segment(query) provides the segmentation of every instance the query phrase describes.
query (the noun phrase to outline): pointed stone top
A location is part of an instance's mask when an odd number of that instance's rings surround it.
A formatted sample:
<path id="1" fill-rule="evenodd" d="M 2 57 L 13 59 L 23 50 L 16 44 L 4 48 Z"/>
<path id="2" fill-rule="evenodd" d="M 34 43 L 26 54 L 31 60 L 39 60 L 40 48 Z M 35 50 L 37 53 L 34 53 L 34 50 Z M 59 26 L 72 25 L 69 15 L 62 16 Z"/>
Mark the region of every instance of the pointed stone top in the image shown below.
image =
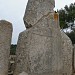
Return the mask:
<path id="1" fill-rule="evenodd" d="M 28 4 L 27 5 L 25 14 L 23 19 L 25 24 L 26 28 L 30 28 L 31 27 L 41 18 L 45 15 L 46 15 L 51 12 L 54 12 L 53 9 L 55 6 L 55 1 L 53 0 L 28 0 Z"/>
<path id="2" fill-rule="evenodd" d="M 61 32 L 62 38 L 65 39 L 66 39 L 66 41 L 70 42 L 72 45 L 72 42 L 70 38 L 62 31 Z"/>

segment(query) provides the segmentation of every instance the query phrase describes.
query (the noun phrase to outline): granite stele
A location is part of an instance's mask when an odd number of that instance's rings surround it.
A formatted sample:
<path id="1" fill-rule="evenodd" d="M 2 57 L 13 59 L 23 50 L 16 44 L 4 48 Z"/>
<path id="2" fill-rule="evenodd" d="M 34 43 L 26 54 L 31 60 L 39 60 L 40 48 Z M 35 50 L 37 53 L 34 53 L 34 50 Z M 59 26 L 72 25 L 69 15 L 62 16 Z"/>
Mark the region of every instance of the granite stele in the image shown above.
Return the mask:
<path id="1" fill-rule="evenodd" d="M 12 24 L 9 22 L 4 20 L 0 20 L 0 75 L 8 75 L 8 66 L 9 60 L 10 48 L 11 44 L 12 30 Z"/>
<path id="2" fill-rule="evenodd" d="M 26 26 L 27 30 L 26 30 L 21 33 L 20 33 L 18 41 L 18 44 L 16 52 L 17 58 L 16 62 L 16 66 L 15 70 L 14 75 L 22 75 L 20 74 L 29 75 L 62 75 L 62 64 L 63 66 L 62 62 L 61 41 L 61 37 L 60 28 L 58 22 L 58 16 L 56 20 L 56 16 L 54 19 L 54 14 L 55 14 L 53 10 L 53 9 L 55 5 L 55 1 L 53 0 L 28 0 L 28 2 L 25 14 L 23 19 Z"/>
<path id="3" fill-rule="evenodd" d="M 17 48 L 16 52 L 17 58 L 16 62 L 16 66 L 15 70 L 14 75 L 26 74 L 27 75 L 63 75 L 63 65 L 62 60 L 63 62 L 62 55 L 62 50 L 61 43 L 62 45 L 61 38 L 62 40 L 61 35 L 59 24 L 59 21 L 58 14 L 54 13 L 53 9 L 55 6 L 55 1 L 53 0 L 28 0 L 28 2 L 25 14 L 23 19 L 26 26 L 27 30 L 23 31 L 19 36 Z"/>

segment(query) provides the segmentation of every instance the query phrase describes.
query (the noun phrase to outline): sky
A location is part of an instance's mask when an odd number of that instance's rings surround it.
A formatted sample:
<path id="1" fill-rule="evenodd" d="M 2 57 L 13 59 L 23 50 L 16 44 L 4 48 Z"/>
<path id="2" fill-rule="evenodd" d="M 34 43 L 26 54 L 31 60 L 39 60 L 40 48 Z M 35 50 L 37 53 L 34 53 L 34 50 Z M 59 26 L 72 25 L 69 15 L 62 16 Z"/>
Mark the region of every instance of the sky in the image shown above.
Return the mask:
<path id="1" fill-rule="evenodd" d="M 23 18 L 27 3 L 28 0 L 0 0 L 0 20 L 6 20 L 12 23 L 13 27 L 12 41 L 12 44 L 16 44 L 18 39 L 19 33 L 25 30 L 26 29 L 23 21 Z M 75 2 L 75 0 L 55 0 L 55 6 L 54 10 L 55 10 L 59 9 L 64 8 L 65 5 L 70 5 L 70 4 Z"/>

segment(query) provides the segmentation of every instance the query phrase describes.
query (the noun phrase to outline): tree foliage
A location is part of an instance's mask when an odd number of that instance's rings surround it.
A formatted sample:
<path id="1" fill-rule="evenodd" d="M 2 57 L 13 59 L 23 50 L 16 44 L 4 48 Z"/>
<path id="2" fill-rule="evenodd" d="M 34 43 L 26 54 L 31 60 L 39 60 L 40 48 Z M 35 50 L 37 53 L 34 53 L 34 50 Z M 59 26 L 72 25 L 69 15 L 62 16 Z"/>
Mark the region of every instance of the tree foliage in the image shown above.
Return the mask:
<path id="1" fill-rule="evenodd" d="M 10 55 L 15 55 L 16 51 L 16 49 L 17 45 L 13 45 L 13 43 L 10 48 Z"/>
<path id="2" fill-rule="evenodd" d="M 75 3 L 71 3 L 70 6 L 65 5 L 67 6 L 63 7 L 65 8 L 63 9 L 58 10 L 59 14 L 60 24 L 61 29 L 69 28 L 68 27 L 68 23 L 73 23 L 75 18 Z"/>
<path id="3" fill-rule="evenodd" d="M 73 31 L 70 33 L 66 33 L 71 40 L 73 45 L 74 43 L 75 45 L 75 32 Z"/>
<path id="4" fill-rule="evenodd" d="M 75 23 L 74 25 L 75 17 L 75 3 L 71 3 L 70 6 L 65 5 L 64 9 L 62 9 L 58 10 L 60 23 L 60 28 L 63 29 L 67 29 L 65 28 L 69 29 L 69 27 L 72 31 L 69 33 L 70 32 L 66 32 L 66 33 L 71 40 L 74 45 L 75 43 Z"/>

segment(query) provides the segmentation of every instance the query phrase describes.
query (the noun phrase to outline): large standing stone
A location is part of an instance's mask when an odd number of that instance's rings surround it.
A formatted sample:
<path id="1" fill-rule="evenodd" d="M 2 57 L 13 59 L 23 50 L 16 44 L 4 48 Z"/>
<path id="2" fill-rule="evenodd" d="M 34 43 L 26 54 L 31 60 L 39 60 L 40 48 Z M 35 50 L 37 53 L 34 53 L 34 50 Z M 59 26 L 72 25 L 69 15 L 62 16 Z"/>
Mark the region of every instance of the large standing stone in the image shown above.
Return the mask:
<path id="1" fill-rule="evenodd" d="M 21 33 L 20 33 L 18 41 L 17 50 L 16 55 L 17 53 L 16 68 L 14 74 L 14 75 L 18 75 L 24 72 L 29 75 L 62 75 L 62 58 L 61 41 L 61 36 L 59 24 L 58 17 L 57 20 L 53 18 L 57 16 L 55 16 L 53 10 L 55 3 L 54 5 L 54 0 L 29 0 L 27 6 L 26 13 L 24 17 L 24 21 L 26 26 L 26 28 L 30 28 L 25 31 Z"/>
<path id="2" fill-rule="evenodd" d="M 63 74 L 66 75 L 72 75 L 72 65 L 73 59 L 72 61 L 73 48 L 72 43 L 69 37 L 62 31 L 61 30 L 62 40 L 62 50 L 63 54 L 62 52 L 63 56 L 63 63 L 62 61 L 63 65 Z"/>
<path id="3" fill-rule="evenodd" d="M 0 23 L 0 75 L 8 75 L 8 66 L 9 60 L 8 62 L 10 50 L 11 41 L 12 33 L 12 24 L 4 20 L 1 20 Z"/>
<path id="4" fill-rule="evenodd" d="M 46 16 L 41 19 L 40 20 L 38 23 L 31 28 L 25 31 L 20 34 L 17 48 L 17 62 L 16 60 L 17 65 L 16 63 L 15 75 L 17 75 L 23 72 L 29 73 L 27 74 L 30 75 L 62 75 L 62 58 L 61 54 L 62 56 L 61 43 L 61 35 L 58 27 L 56 23 L 55 22 L 54 20 L 53 22 L 53 16 L 50 12 L 49 15 Z"/>

